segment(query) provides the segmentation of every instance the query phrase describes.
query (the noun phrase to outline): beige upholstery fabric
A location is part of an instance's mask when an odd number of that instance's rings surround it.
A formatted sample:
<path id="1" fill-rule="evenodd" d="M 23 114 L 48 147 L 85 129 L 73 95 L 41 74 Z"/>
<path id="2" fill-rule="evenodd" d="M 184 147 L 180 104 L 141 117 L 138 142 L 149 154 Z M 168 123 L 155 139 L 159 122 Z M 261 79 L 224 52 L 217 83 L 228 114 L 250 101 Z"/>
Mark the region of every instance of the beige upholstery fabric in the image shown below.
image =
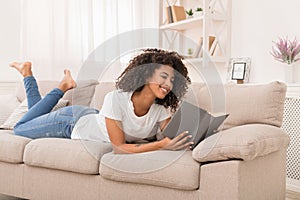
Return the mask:
<path id="1" fill-rule="evenodd" d="M 277 127 L 269 125 L 259 124 L 250 124 L 236 127 L 222 131 L 212 136 L 207 138 L 198 145 L 193 151 L 192 155 L 194 159 L 200 162 L 213 161 L 228 160 L 233 158 L 247 160 L 252 160 L 258 157 L 270 154 L 270 153 L 275 152 L 281 149 L 285 149 L 289 143 L 289 138 L 287 134 L 281 129 Z"/>
<path id="2" fill-rule="evenodd" d="M 82 80 L 77 82 L 77 87 L 71 90 L 67 91 L 63 97 L 63 99 L 65 99 L 69 100 L 69 104 L 88 106 L 90 106 L 91 101 L 94 95 L 95 89 L 95 88 L 99 83 L 98 81 L 94 80 Z M 54 88 L 58 86 L 59 82 L 57 81 L 37 81 L 39 89 L 41 95 L 44 96 Z M 16 92 L 16 96 L 21 103 L 24 99 L 25 101 L 26 95 L 25 90 L 22 82 L 20 82 L 17 87 Z"/>
<path id="3" fill-rule="evenodd" d="M 225 121 L 222 129 L 227 129 L 235 126 L 254 123 L 260 123 L 273 125 L 280 127 L 282 123 L 283 110 L 286 91 L 286 84 L 277 81 L 266 84 L 236 84 L 230 83 L 223 86 L 219 85 L 211 85 L 208 87 L 202 83 L 194 83 L 191 87 L 187 95 L 187 99 L 198 104 L 201 107 L 206 110 L 216 112 L 225 112 L 230 114 L 228 118 Z"/>
<path id="4" fill-rule="evenodd" d="M 0 129 L 0 135 L 3 134 L 9 134 L 13 135 L 14 134 L 13 130 L 10 130 Z"/>
<path id="5" fill-rule="evenodd" d="M 115 87 L 115 83 L 111 82 L 100 82 L 100 84 L 96 86 L 95 93 L 94 98 L 93 98 L 91 103 L 91 107 L 95 108 L 99 110 L 101 109 L 104 99 L 104 98 L 107 93 L 116 89 Z"/>
<path id="6" fill-rule="evenodd" d="M 241 161 L 235 160 L 205 164 L 201 166 L 200 199 L 207 200 L 215 199 L 216 200 L 222 199 L 227 200 L 285 200 L 285 183 L 286 175 L 285 171 L 286 167 L 286 153 L 285 148 L 281 150 L 270 154 L 268 156 L 260 157 L 250 161 Z"/>
<path id="7" fill-rule="evenodd" d="M 27 101 L 26 99 L 18 106 L 17 106 L 8 118 L 0 127 L 0 128 L 4 129 L 13 130 L 14 127 L 19 120 L 27 113 L 28 109 Z M 65 107 L 68 103 L 69 101 L 64 99 L 60 99 L 57 104 L 56 104 L 52 110 L 53 111 L 54 111 L 60 108 Z"/>
<path id="8" fill-rule="evenodd" d="M 46 81 L 37 81 L 38 85 L 41 96 L 44 96 L 54 88 L 58 86 L 59 82 L 60 81 L 48 81 L 44 80 Z M 26 99 L 26 95 L 23 82 L 19 82 L 16 89 L 16 96 L 20 102 L 24 101 Z"/>
<path id="9" fill-rule="evenodd" d="M 140 183 L 178 189 L 185 190 L 196 190 L 199 186 L 199 181 L 200 165 L 191 158 L 191 151 L 171 152 L 173 151 L 157 151 L 153 152 L 149 152 L 136 154 L 118 154 L 108 153 L 103 156 L 100 165 L 100 175 L 107 179 L 118 181 L 136 183 Z"/>
<path id="10" fill-rule="evenodd" d="M 6 194 L 11 196 L 24 197 L 23 194 L 23 188 L 24 184 L 23 177 L 24 168 L 24 164 L 19 164 L 4 162 L 0 161 L 0 194 Z"/>
<path id="11" fill-rule="evenodd" d="M 20 103 L 16 97 L 15 95 L 10 94 L 8 95 L 0 95 L 0 126 L 7 120 L 10 115 L 14 110 Z"/>
<path id="12" fill-rule="evenodd" d="M 78 81 L 77 84 L 76 88 L 73 89 L 66 92 L 63 98 L 69 100 L 69 101 L 71 105 L 75 105 L 90 106 L 90 104 L 94 95 L 95 89 L 95 88 L 99 83 L 98 81 L 94 80 L 81 80 L 83 81 Z"/>
<path id="13" fill-rule="evenodd" d="M 111 145 L 107 143 L 100 143 L 96 142 L 79 140 L 75 140 L 56 138 L 43 138 L 34 140 L 27 145 L 24 151 L 24 163 L 31 166 L 43 167 L 47 168 L 64 170 L 68 171 L 81 173 L 86 174 L 99 174 L 99 161 L 104 154 L 111 151 Z"/>
<path id="14" fill-rule="evenodd" d="M 26 144 L 27 144 L 32 140 L 27 138 L 19 136 L 8 134 L 4 132 L 1 132 L 0 137 L 0 161 L 11 163 L 22 163 L 23 161 L 23 152 Z"/>

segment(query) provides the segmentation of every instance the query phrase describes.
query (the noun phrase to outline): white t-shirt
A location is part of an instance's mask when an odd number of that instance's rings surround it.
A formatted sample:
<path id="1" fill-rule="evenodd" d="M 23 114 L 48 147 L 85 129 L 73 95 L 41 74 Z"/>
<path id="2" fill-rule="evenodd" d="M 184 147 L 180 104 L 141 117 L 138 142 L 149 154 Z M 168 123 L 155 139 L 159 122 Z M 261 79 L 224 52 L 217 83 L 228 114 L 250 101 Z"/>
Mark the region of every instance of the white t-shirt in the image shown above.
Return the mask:
<path id="1" fill-rule="evenodd" d="M 92 114 L 84 116 L 79 119 L 75 125 L 71 135 L 71 139 L 80 139 L 96 141 L 101 141 L 110 142 L 105 123 L 105 117 L 119 121 L 121 121 L 122 129 L 125 134 L 125 138 L 127 142 L 134 142 L 146 138 L 152 137 L 158 132 L 159 128 L 159 123 L 165 120 L 171 116 L 169 111 L 161 105 L 155 104 L 152 105 L 147 113 L 143 116 L 139 117 L 135 115 L 134 110 L 133 104 L 131 100 L 132 92 L 123 92 L 119 90 L 114 91 L 110 92 L 105 96 L 104 102 L 99 114 Z"/>

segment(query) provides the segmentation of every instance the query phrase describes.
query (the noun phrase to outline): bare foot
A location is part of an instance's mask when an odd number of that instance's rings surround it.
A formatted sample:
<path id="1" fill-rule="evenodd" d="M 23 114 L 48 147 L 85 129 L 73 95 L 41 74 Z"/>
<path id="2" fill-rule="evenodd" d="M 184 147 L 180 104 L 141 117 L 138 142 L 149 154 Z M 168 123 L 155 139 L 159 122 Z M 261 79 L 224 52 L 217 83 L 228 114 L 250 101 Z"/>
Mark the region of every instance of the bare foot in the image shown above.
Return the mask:
<path id="1" fill-rule="evenodd" d="M 61 90 L 65 93 L 67 91 L 75 87 L 76 87 L 76 83 L 72 77 L 71 74 L 70 70 L 65 69 L 64 72 L 65 76 L 64 77 L 60 83 L 58 87 Z"/>
<path id="2" fill-rule="evenodd" d="M 14 62 L 9 65 L 11 67 L 17 69 L 24 78 L 28 76 L 32 76 L 33 74 L 31 68 L 31 62 L 27 62 L 29 61 L 23 63 L 21 62 Z"/>

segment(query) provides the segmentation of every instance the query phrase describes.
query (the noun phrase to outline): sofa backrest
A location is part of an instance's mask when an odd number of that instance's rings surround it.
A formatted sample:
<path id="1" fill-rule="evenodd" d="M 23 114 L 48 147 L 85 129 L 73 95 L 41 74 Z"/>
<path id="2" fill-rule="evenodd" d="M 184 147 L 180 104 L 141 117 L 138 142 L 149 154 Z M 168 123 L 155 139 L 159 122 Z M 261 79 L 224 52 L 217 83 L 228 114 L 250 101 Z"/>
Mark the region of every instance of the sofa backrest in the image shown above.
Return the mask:
<path id="1" fill-rule="evenodd" d="M 196 84 L 191 87 L 198 103 L 198 105 L 206 110 L 213 112 L 224 112 L 229 113 L 229 117 L 225 121 L 222 129 L 227 129 L 236 126 L 247 124 L 260 123 L 273 125 L 279 127 L 282 125 L 285 97 L 287 88 L 285 83 L 276 81 L 271 83 L 261 84 L 240 84 L 228 83 L 223 86 L 223 92 L 219 86 L 208 86 L 204 84 Z"/>
<path id="2" fill-rule="evenodd" d="M 207 85 L 203 83 L 192 83 L 186 96 L 185 99 L 211 112 L 225 112 L 230 114 L 228 118 L 225 121 L 222 129 L 227 129 L 236 126 L 247 124 L 257 123 L 268 124 L 281 127 L 283 114 L 286 91 L 286 84 L 276 81 L 265 84 L 238 84 L 230 83 L 223 85 Z M 104 98 L 107 93 L 115 89 L 115 83 L 111 82 L 102 82 L 96 86 L 94 95 L 91 99 L 91 95 L 82 96 L 80 97 L 87 100 L 87 102 L 91 102 L 89 106 L 100 109 L 103 103 Z M 52 89 L 57 86 L 58 82 L 56 81 L 42 81 L 38 83 L 41 94 L 44 95 Z M 21 101 L 25 99 L 25 93 L 22 84 L 17 89 L 17 98 Z M 68 99 L 71 104 L 77 102 L 72 100 L 72 95 L 64 95 L 64 99 Z"/>

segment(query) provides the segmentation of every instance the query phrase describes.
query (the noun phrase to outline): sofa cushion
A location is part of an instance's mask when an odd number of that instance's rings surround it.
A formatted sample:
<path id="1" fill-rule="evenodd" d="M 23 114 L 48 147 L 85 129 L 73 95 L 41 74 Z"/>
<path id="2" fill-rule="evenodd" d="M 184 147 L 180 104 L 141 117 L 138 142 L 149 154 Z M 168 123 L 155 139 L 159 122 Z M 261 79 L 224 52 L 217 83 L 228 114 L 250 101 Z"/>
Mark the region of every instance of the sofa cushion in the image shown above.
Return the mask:
<path id="1" fill-rule="evenodd" d="M 8 118 L 0 127 L 0 128 L 4 129 L 13 130 L 14 127 L 19 120 L 27 113 L 28 109 L 27 100 L 24 100 L 21 104 L 17 106 Z M 68 100 L 62 99 L 60 99 L 57 104 L 56 104 L 52 110 L 53 111 L 54 111 L 60 108 L 64 107 L 68 104 Z"/>
<path id="2" fill-rule="evenodd" d="M 127 182 L 142 184 L 146 184 L 184 190 L 194 190 L 199 187 L 200 165 L 191 158 L 191 151 L 164 151 L 157 151 L 134 154 L 115 154 L 112 152 L 104 155 L 101 160 L 100 167 L 100 175 L 105 178 L 116 181 Z"/>
<path id="3" fill-rule="evenodd" d="M 23 154 L 25 146 L 31 141 L 31 139 L 11 134 L 12 132 L 13 131 L 5 130 L 1 130 L 0 133 L 0 161 L 19 164 L 17 163 L 23 163 Z"/>
<path id="4" fill-rule="evenodd" d="M 69 104 L 74 105 L 90 106 L 91 101 L 94 95 L 95 89 L 95 87 L 100 83 L 96 80 L 79 80 L 81 81 L 76 81 L 77 83 L 77 87 L 71 90 L 67 91 L 63 97 L 63 99 L 69 100 Z M 44 96 L 54 88 L 58 86 L 59 82 L 57 81 L 37 81 L 39 89 L 41 95 Z M 22 82 L 20 82 L 17 87 L 16 92 L 16 96 L 20 102 L 24 101 L 26 97 L 25 90 Z"/>
<path id="5" fill-rule="evenodd" d="M 12 94 L 7 94 L 9 95 L 0 95 L 0 126 L 7 120 L 10 115 L 14 110 L 20 103 L 16 97 L 16 96 Z"/>
<path id="6" fill-rule="evenodd" d="M 46 81 L 40 81 L 36 82 L 38 83 L 39 90 L 41 95 L 44 96 L 54 88 L 58 86 L 59 82 L 57 81 L 48 81 L 44 80 Z M 18 98 L 19 102 L 23 102 L 26 98 L 26 95 L 24 86 L 23 82 L 19 82 L 17 85 L 16 90 L 16 97 Z"/>
<path id="7" fill-rule="evenodd" d="M 97 86 L 95 90 L 95 94 L 90 106 L 99 110 L 101 109 L 104 99 L 104 98 L 107 93 L 116 89 L 115 84 L 114 82 L 100 82 Z"/>
<path id="8" fill-rule="evenodd" d="M 264 156 L 277 151 L 283 148 L 287 148 L 289 142 L 289 138 L 287 134 L 281 129 L 277 127 L 269 125 L 261 124 L 249 124 L 228 129 L 220 132 L 207 138 L 198 145 L 193 151 L 192 155 L 194 159 L 200 162 L 215 161 L 234 159 L 252 160 L 260 156 Z"/>
<path id="9" fill-rule="evenodd" d="M 94 96 L 96 86 L 100 83 L 99 82 L 95 80 L 80 80 L 82 81 L 77 81 L 77 85 L 74 89 L 67 91 L 63 97 L 65 99 L 69 100 L 70 104 L 71 105 L 75 105 L 90 106 L 92 99 Z"/>
<path id="10" fill-rule="evenodd" d="M 228 118 L 225 120 L 224 125 L 221 129 L 227 129 L 232 127 L 246 124 L 259 123 L 268 124 L 281 127 L 283 114 L 286 91 L 286 84 L 277 81 L 265 84 L 239 84 L 229 83 L 224 85 L 209 85 L 209 87 L 203 83 L 194 83 L 191 87 L 187 95 L 187 99 L 192 102 L 196 102 L 203 109 L 213 112 L 225 112 L 230 114 Z"/>
<path id="11" fill-rule="evenodd" d="M 32 140 L 26 147 L 24 151 L 24 163 L 31 166 L 41 167 L 68 171 L 81 173 L 86 174 L 99 174 L 99 161 L 104 153 L 111 152 L 111 145 L 107 143 L 91 142 L 93 141 L 76 140 L 56 138 L 42 138 L 40 139 Z"/>

